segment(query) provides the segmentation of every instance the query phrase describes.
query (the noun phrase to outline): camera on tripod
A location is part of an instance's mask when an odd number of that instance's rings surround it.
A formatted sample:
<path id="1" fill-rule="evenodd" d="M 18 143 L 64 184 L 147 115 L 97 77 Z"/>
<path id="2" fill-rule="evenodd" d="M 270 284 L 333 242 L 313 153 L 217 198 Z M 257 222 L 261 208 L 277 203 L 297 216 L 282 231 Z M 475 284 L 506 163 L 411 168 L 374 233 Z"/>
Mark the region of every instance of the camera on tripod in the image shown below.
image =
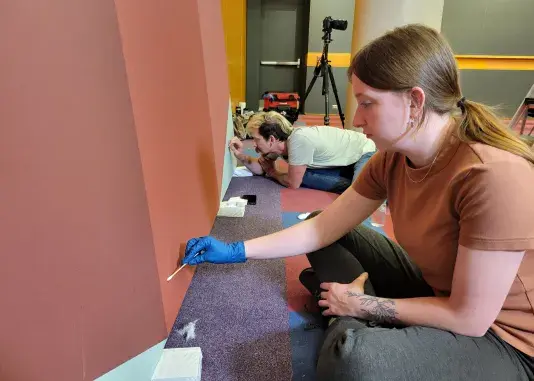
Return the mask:
<path id="1" fill-rule="evenodd" d="M 299 113 L 303 113 L 305 102 L 318 77 L 323 77 L 322 91 L 321 92 L 325 100 L 325 111 L 324 122 L 327 127 L 330 123 L 329 110 L 329 86 L 331 83 L 343 129 L 345 117 L 342 111 L 340 102 L 330 62 L 328 55 L 329 45 L 332 41 L 332 29 L 343 31 L 347 29 L 348 24 L 347 20 L 333 19 L 330 15 L 324 18 L 322 25 L 324 34 L 322 38 L 323 42 L 323 50 L 321 56 L 318 60 L 314 70 L 314 75 L 306 91 L 303 101 L 300 105 Z"/>
<path id="2" fill-rule="evenodd" d="M 328 16 L 323 20 L 323 32 L 331 32 L 333 29 L 343 31 L 347 29 L 348 24 L 347 20 L 336 19 L 332 19 L 332 17 Z"/>

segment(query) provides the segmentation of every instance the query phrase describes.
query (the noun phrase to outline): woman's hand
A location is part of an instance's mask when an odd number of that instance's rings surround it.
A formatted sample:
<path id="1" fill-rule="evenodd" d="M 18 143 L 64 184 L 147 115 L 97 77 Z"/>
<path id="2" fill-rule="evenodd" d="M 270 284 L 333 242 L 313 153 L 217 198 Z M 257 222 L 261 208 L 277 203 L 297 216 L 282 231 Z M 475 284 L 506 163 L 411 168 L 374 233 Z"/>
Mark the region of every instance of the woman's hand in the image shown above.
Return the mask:
<path id="1" fill-rule="evenodd" d="M 326 291 L 321 292 L 321 300 L 318 302 L 319 306 L 328 308 L 322 314 L 326 316 L 332 315 L 337 316 L 351 316 L 355 317 L 359 315 L 355 309 L 353 296 L 359 296 L 364 295 L 364 286 L 365 282 L 368 278 L 368 273 L 363 273 L 350 284 L 342 284 L 334 282 L 327 282 L 321 283 L 320 287 Z"/>
<path id="2" fill-rule="evenodd" d="M 206 236 L 206 237 L 194 238 L 188 241 L 186 246 L 185 255 L 182 264 L 197 265 L 204 262 L 217 263 L 215 264 L 241 263 L 246 261 L 245 249 L 243 241 L 228 243 L 221 242 L 210 236 Z"/>

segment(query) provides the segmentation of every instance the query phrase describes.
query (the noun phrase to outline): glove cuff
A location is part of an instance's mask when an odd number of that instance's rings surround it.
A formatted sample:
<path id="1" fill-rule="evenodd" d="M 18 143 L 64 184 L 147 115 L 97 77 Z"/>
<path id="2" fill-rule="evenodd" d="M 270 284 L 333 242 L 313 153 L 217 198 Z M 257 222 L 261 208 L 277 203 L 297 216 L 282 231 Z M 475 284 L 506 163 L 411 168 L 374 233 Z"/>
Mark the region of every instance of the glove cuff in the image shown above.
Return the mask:
<path id="1" fill-rule="evenodd" d="M 231 254 L 233 261 L 231 262 L 236 263 L 243 263 L 247 261 L 245 250 L 244 241 L 239 241 L 231 243 L 229 245 L 231 249 Z"/>

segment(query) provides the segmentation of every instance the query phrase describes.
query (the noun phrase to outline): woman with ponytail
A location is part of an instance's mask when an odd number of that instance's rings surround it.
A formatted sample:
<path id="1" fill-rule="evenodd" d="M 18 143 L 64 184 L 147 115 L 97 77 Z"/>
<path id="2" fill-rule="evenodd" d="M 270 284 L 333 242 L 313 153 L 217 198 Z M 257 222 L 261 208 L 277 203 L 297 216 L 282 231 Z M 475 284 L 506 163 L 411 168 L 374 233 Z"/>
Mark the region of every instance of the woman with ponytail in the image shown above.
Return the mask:
<path id="1" fill-rule="evenodd" d="M 268 236 L 225 244 L 209 236 L 188 241 L 184 262 L 191 264 L 244 262 L 249 259 L 267 259 L 307 253 L 312 267 L 303 271 L 299 279 L 317 299 L 325 318 L 325 339 L 318 353 L 317 380 L 534 380 L 534 224 L 534 155 L 531 149 L 486 106 L 464 97 L 459 85 L 457 65 L 450 46 L 437 31 L 421 25 L 408 25 L 389 32 L 364 46 L 353 58 L 348 73 L 358 105 L 353 121 L 379 148 L 351 187 L 321 213 L 314 213 L 307 221 Z M 397 242 L 361 225 L 387 198 Z"/>
<path id="2" fill-rule="evenodd" d="M 467 100 L 463 97 L 458 103 L 462 111 L 462 116 L 458 131 L 458 136 L 463 142 L 470 143 L 478 142 L 490 146 L 498 148 L 524 158 L 534 165 L 534 153 L 529 146 L 512 131 L 503 124 L 502 120 L 493 113 L 489 107 L 479 103 Z"/>

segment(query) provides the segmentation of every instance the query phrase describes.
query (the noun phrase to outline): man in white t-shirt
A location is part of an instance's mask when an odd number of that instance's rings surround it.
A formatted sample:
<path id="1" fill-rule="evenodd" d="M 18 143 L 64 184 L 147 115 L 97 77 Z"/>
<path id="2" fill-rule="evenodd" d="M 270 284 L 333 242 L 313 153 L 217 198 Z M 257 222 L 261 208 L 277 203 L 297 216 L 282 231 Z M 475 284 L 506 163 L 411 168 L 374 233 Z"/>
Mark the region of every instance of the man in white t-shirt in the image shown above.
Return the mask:
<path id="1" fill-rule="evenodd" d="M 242 144 L 237 137 L 230 141 L 230 148 L 236 157 L 240 160 L 254 173 L 260 175 L 264 174 L 275 179 L 283 185 L 292 188 L 304 187 L 340 193 L 350 186 L 366 163 L 376 150 L 374 143 L 363 134 L 355 131 L 326 126 L 301 127 L 293 128 L 288 120 L 275 111 L 258 113 L 251 117 L 247 124 L 247 132 L 253 138 L 256 151 L 262 155 L 257 159 L 245 155 L 242 151 Z M 289 169 L 287 173 L 278 171 L 274 165 L 274 161 L 281 156 L 289 163 Z"/>

